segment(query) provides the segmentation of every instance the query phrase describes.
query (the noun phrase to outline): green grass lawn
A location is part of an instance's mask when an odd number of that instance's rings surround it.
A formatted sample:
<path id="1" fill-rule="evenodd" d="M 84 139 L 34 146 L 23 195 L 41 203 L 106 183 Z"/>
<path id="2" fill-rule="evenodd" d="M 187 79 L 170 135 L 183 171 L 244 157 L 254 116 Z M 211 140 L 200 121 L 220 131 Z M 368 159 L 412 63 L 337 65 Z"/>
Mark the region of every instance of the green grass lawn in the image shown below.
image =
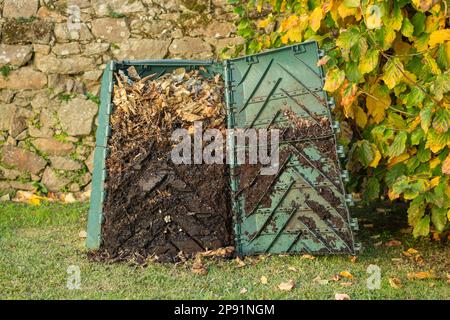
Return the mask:
<path id="1" fill-rule="evenodd" d="M 362 224 L 375 223 L 374 227 L 362 229 L 359 235 L 365 249 L 353 263 L 348 256 L 317 257 L 313 260 L 303 259 L 299 256 L 266 256 L 244 260 L 246 266 L 240 267 L 235 260 L 209 260 L 205 262 L 208 271 L 207 275 L 197 275 L 191 272 L 192 262 L 176 265 L 151 263 L 145 268 L 123 263 L 109 264 L 89 261 L 83 240 L 79 236 L 79 231 L 85 230 L 88 206 L 84 204 L 65 205 L 51 204 L 33 207 L 20 204 L 0 203 L 0 299 L 334 299 L 336 293 L 346 293 L 353 299 L 450 299 L 450 286 L 447 280 L 450 267 L 450 245 L 413 239 L 410 235 L 399 233 L 401 226 L 394 223 L 392 217 L 370 210 Z M 368 290 L 366 283 L 368 276 L 367 267 L 372 264 L 381 267 L 381 289 Z M 78 265 L 81 271 L 81 287 L 77 290 L 69 290 L 66 286 L 68 276 L 67 271 L 68 265 Z M 422 280 L 408 280 L 407 273 L 433 270 L 434 278 Z M 352 280 L 345 279 L 319 284 L 314 278 L 329 280 L 342 271 L 348 271 L 354 276 Z M 414 257 L 407 257 L 401 253 L 411 247 L 417 249 L 423 258 L 420 264 Z M 291 291 L 280 291 L 278 285 L 291 279 L 297 284 Z M 401 241 L 402 245 L 393 247 L 374 246 L 381 241 L 385 243 L 393 239 Z M 389 278 L 399 278 L 403 286 L 397 289 L 390 287 Z M 261 276 L 266 276 L 268 284 L 260 283 Z M 373 217 L 377 217 L 376 221 L 372 222 Z"/>

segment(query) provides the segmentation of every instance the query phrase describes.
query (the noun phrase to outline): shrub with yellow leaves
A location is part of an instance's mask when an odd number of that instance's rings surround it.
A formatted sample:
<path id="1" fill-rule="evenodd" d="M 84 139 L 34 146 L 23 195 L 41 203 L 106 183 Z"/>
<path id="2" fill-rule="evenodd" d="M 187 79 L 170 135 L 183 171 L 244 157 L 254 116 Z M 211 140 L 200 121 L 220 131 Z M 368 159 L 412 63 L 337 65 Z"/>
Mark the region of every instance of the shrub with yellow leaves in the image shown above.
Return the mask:
<path id="1" fill-rule="evenodd" d="M 349 188 L 362 192 L 366 201 L 374 200 L 385 194 L 392 200 L 399 199 L 410 201 L 408 220 L 413 229 L 414 236 L 428 236 L 432 227 L 435 232 L 442 232 L 449 228 L 450 210 L 450 51 L 449 1 L 427 0 L 229 0 L 239 17 L 237 24 L 238 34 L 247 40 L 245 44 L 236 46 L 234 52 L 225 49 L 224 56 L 255 53 L 266 49 L 309 40 L 317 41 L 326 54 L 317 64 L 325 66 L 327 71 L 324 89 L 334 96 L 337 103 L 335 114 L 345 128 L 352 128 L 351 132 L 341 136 L 339 141 L 349 150 L 347 168 L 354 173 Z"/>

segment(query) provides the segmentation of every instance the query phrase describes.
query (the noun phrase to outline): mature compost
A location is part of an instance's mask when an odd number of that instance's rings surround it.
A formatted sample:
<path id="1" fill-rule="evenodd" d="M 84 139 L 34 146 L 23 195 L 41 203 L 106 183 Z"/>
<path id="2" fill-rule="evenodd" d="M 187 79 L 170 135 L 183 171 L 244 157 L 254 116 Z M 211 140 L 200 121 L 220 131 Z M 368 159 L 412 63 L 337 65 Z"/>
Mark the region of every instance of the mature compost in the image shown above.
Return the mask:
<path id="1" fill-rule="evenodd" d="M 157 79 L 151 75 L 143 79 L 132 77 L 137 72 L 119 73 L 116 77 L 116 84 L 114 88 L 114 104 L 116 108 L 110 119 L 112 132 L 108 145 L 110 152 L 106 161 L 108 176 L 106 183 L 106 197 L 104 203 L 104 222 L 102 226 L 102 244 L 96 258 L 112 260 L 133 260 L 143 264 L 149 258 L 163 262 L 174 262 L 191 257 L 198 252 L 232 245 L 232 233 L 230 209 L 229 175 L 226 164 L 195 165 L 185 164 L 174 164 L 170 156 L 174 142 L 169 139 L 174 129 L 183 128 L 193 132 L 193 121 L 202 121 L 204 128 L 225 129 L 225 107 L 223 101 L 223 83 L 219 76 L 212 78 L 202 77 L 198 71 L 188 72 L 184 69 L 178 69 Z"/>
<path id="2" fill-rule="evenodd" d="M 280 154 L 279 159 L 280 171 L 289 156 L 295 156 L 304 168 L 314 168 L 321 173 L 316 182 L 310 181 L 309 184 L 316 194 L 324 200 L 326 206 L 309 197 L 309 193 L 304 193 L 305 200 L 304 204 L 313 212 L 349 246 L 351 242 L 349 231 L 346 227 L 347 213 L 342 197 L 338 197 L 332 190 L 333 186 L 340 194 L 344 192 L 342 183 L 340 181 L 340 171 L 336 154 L 334 136 L 328 117 L 312 116 L 308 119 L 299 117 L 290 110 L 284 110 L 285 121 L 275 126 L 280 130 Z M 244 210 L 246 215 L 251 215 L 257 208 L 270 208 L 272 204 L 271 196 L 279 178 L 278 175 L 266 176 L 260 174 L 261 164 L 244 164 L 236 168 L 236 173 L 239 177 L 238 196 L 243 195 L 244 199 Z M 312 231 L 317 229 L 316 223 L 312 218 L 302 217 L 301 222 L 307 225 Z M 315 149 L 321 156 L 317 159 L 311 158 L 305 151 L 309 149 Z M 267 232 L 276 232 L 277 227 L 273 218 L 266 228 Z M 331 241 L 324 235 L 317 234 L 316 236 L 326 244 Z M 339 215 L 332 214 L 329 208 L 334 208 Z M 302 204 L 293 202 L 288 205 L 294 207 Z M 255 235 L 246 234 L 250 239 Z"/>

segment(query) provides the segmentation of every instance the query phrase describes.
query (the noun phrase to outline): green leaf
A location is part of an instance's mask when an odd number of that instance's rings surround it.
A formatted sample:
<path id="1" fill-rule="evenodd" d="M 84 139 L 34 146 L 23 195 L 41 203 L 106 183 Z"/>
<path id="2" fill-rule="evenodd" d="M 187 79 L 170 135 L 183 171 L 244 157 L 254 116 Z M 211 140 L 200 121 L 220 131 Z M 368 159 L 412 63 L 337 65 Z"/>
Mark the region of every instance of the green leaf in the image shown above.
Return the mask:
<path id="1" fill-rule="evenodd" d="M 425 133 L 427 133 L 430 126 L 433 112 L 433 110 L 432 106 L 427 106 L 420 111 L 421 126 Z"/>
<path id="2" fill-rule="evenodd" d="M 396 37 L 396 31 L 389 27 L 383 26 L 382 28 L 375 30 L 375 39 L 379 45 L 380 45 L 383 50 L 389 50 L 392 45 L 392 44 Z"/>
<path id="3" fill-rule="evenodd" d="M 361 57 L 359 64 L 359 71 L 363 74 L 369 73 L 375 69 L 378 65 L 379 61 L 379 51 L 375 49 L 369 49 L 366 54 Z"/>
<path id="4" fill-rule="evenodd" d="M 419 145 L 425 136 L 425 134 L 422 128 L 418 127 L 420 128 L 416 128 L 411 134 L 411 144 L 414 145 Z"/>
<path id="5" fill-rule="evenodd" d="M 414 28 L 414 27 L 410 20 L 406 17 L 404 17 L 402 24 L 401 31 L 402 35 L 409 38 L 413 36 Z"/>
<path id="6" fill-rule="evenodd" d="M 418 158 L 416 157 L 412 157 L 411 159 L 410 157 L 406 163 L 407 169 L 407 173 L 410 175 L 414 174 L 414 173 L 417 168 L 421 164 Z"/>
<path id="7" fill-rule="evenodd" d="M 411 107 L 420 105 L 423 101 L 426 96 L 425 93 L 418 87 L 414 86 L 410 89 L 412 90 L 406 95 L 406 100 L 405 102 L 406 106 Z"/>
<path id="8" fill-rule="evenodd" d="M 431 158 L 431 150 L 426 148 L 425 147 L 425 143 L 422 142 L 419 146 L 417 153 L 417 157 L 419 161 L 423 163 L 428 162 Z"/>
<path id="9" fill-rule="evenodd" d="M 347 50 L 349 50 L 356 44 L 360 37 L 360 32 L 358 28 L 354 26 L 353 26 L 348 29 L 348 30 L 341 32 L 336 42 L 336 45 L 341 48 Z"/>
<path id="10" fill-rule="evenodd" d="M 360 5 L 360 0 L 344 0 L 344 5 L 348 8 L 358 8 Z"/>
<path id="11" fill-rule="evenodd" d="M 388 155 L 390 158 L 395 157 L 400 155 L 404 152 L 406 148 L 407 134 L 405 131 L 401 131 L 395 136 L 394 140 L 388 149 Z"/>
<path id="12" fill-rule="evenodd" d="M 417 238 L 417 237 L 422 236 L 428 236 L 430 231 L 430 216 L 428 215 L 426 215 L 416 224 L 413 230 L 413 236 Z"/>
<path id="13" fill-rule="evenodd" d="M 419 12 L 415 14 L 412 19 L 412 23 L 414 27 L 414 31 L 413 35 L 417 37 L 418 36 L 424 32 L 425 28 L 426 16 L 423 12 Z"/>
<path id="14" fill-rule="evenodd" d="M 425 147 L 430 149 L 435 154 L 441 151 L 447 144 L 447 137 L 445 134 L 441 134 L 437 132 L 433 129 L 430 129 L 427 135 L 427 141 Z"/>
<path id="15" fill-rule="evenodd" d="M 394 30 L 397 31 L 401 29 L 403 20 L 403 16 L 400 7 L 398 6 L 396 1 L 394 1 L 394 7 L 392 13 L 392 15 L 388 21 L 389 26 Z"/>
<path id="16" fill-rule="evenodd" d="M 361 81 L 362 77 L 362 75 L 359 70 L 358 65 L 356 62 L 350 61 L 352 62 L 348 62 L 346 65 L 345 73 L 347 77 L 351 82 L 358 83 Z"/>
<path id="17" fill-rule="evenodd" d="M 397 164 L 396 164 L 387 171 L 386 173 L 385 180 L 384 178 L 386 185 L 388 185 L 390 187 L 394 184 L 397 179 L 405 173 L 406 169 L 406 165 L 403 163 L 399 163 Z"/>
<path id="18" fill-rule="evenodd" d="M 345 73 L 344 71 L 337 68 L 331 69 L 333 70 L 328 71 L 326 77 L 324 86 L 324 90 L 329 92 L 333 92 L 335 91 L 341 86 L 345 79 Z"/>
<path id="19" fill-rule="evenodd" d="M 403 196 L 406 200 L 410 200 L 414 199 L 427 190 L 429 185 L 428 180 L 424 179 L 418 179 L 410 178 L 405 176 L 401 176 L 392 186 L 392 191 L 396 194 L 403 194 Z"/>
<path id="20" fill-rule="evenodd" d="M 379 197 L 380 189 L 380 184 L 377 178 L 373 177 L 371 177 L 367 179 L 367 182 L 365 188 L 364 196 L 367 201 L 370 201 L 378 198 Z"/>
<path id="21" fill-rule="evenodd" d="M 371 164 L 375 157 L 376 151 L 375 147 L 368 141 L 366 140 L 361 140 L 356 143 L 357 148 L 358 152 L 358 158 L 361 163 L 362 164 L 366 167 L 367 167 Z"/>
<path id="22" fill-rule="evenodd" d="M 446 51 L 446 44 L 441 44 L 439 47 L 438 51 L 438 55 L 436 60 L 440 68 L 445 69 L 449 69 L 450 67 L 450 61 Z"/>
<path id="23" fill-rule="evenodd" d="M 402 62 L 397 58 L 390 58 L 385 65 L 383 69 L 384 74 L 382 78 L 385 83 L 389 89 L 391 89 L 395 87 L 401 80 L 403 76 L 402 72 L 404 69 Z"/>
<path id="24" fill-rule="evenodd" d="M 433 121 L 433 128 L 439 133 L 443 133 L 447 132 L 450 126 L 450 112 L 446 109 L 438 109 L 436 113 L 435 114 Z"/>
<path id="25" fill-rule="evenodd" d="M 424 216 L 425 212 L 426 205 L 422 198 L 423 197 L 417 197 L 411 202 L 409 207 L 408 210 L 408 224 L 413 227 L 417 225 L 417 224 L 423 216 Z"/>
<path id="26" fill-rule="evenodd" d="M 448 93 L 450 90 L 450 72 L 447 72 L 436 76 L 436 79 L 432 84 L 430 89 L 432 94 L 434 94 L 435 98 L 439 101 L 443 99 L 444 94 Z"/>
<path id="27" fill-rule="evenodd" d="M 442 232 L 444 230 L 447 223 L 447 211 L 449 211 L 445 208 L 440 208 L 436 206 L 433 206 L 431 212 L 432 212 L 431 216 L 431 220 L 434 226 L 438 232 Z"/>
<path id="28" fill-rule="evenodd" d="M 350 57 L 351 57 L 353 61 L 358 61 L 367 54 L 368 46 L 367 41 L 365 37 L 360 37 L 356 43 L 352 48 L 350 52 Z"/>

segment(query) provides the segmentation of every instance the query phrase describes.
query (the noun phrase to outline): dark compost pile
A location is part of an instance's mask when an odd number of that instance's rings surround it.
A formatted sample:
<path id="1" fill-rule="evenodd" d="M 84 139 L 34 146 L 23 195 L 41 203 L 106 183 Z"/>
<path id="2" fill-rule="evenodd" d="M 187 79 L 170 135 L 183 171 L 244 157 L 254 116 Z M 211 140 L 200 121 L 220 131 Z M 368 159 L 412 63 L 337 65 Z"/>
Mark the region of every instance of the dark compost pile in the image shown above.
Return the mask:
<path id="1" fill-rule="evenodd" d="M 338 165 L 339 161 L 336 156 L 334 136 L 328 117 L 313 115 L 308 119 L 299 117 L 290 110 L 284 110 L 283 114 L 285 121 L 275 126 L 280 132 L 279 172 L 275 175 L 260 175 L 261 164 L 245 164 L 236 168 L 236 173 L 239 177 L 238 195 L 243 195 L 245 202 L 244 210 L 247 216 L 251 215 L 259 208 L 269 208 L 273 205 L 271 197 L 284 166 L 288 163 L 291 156 L 296 156 L 301 166 L 308 168 L 314 168 L 321 173 L 316 181 L 310 181 L 305 177 L 304 182 L 310 185 L 319 198 L 323 198 L 329 207 L 335 208 L 341 217 L 331 214 L 329 208 L 325 207 L 305 194 L 305 202 L 307 207 L 323 221 L 329 224 L 345 242 L 350 243 L 349 233 L 345 228 L 344 222 L 347 217 L 347 213 L 343 204 L 343 199 L 336 196 L 331 187 L 326 184 L 330 184 L 340 192 L 344 192 L 343 186 L 340 182 L 340 169 Z M 304 151 L 313 147 L 320 155 L 320 159 L 313 159 Z M 304 217 L 302 221 L 310 228 L 315 230 L 316 226 L 314 221 Z M 290 204 L 293 208 L 301 203 L 294 202 Z"/>
<path id="2" fill-rule="evenodd" d="M 151 75 L 143 79 L 127 77 L 124 73 L 117 74 L 113 100 L 115 108 L 110 120 L 112 132 L 109 142 L 109 154 L 106 161 L 108 174 L 104 207 L 105 220 L 102 226 L 102 245 L 97 257 L 110 260 L 131 260 L 142 263 L 149 259 L 164 262 L 174 262 L 192 257 L 198 252 L 225 247 L 232 243 L 231 211 L 229 207 L 229 176 L 226 164 L 174 164 L 170 157 L 174 142 L 170 140 L 173 130 L 183 128 L 193 133 L 193 121 L 202 121 L 204 129 L 211 128 L 225 130 L 225 106 L 223 100 L 223 82 L 219 75 L 213 78 L 202 77 L 197 70 L 189 72 L 181 68 L 154 80 Z"/>

